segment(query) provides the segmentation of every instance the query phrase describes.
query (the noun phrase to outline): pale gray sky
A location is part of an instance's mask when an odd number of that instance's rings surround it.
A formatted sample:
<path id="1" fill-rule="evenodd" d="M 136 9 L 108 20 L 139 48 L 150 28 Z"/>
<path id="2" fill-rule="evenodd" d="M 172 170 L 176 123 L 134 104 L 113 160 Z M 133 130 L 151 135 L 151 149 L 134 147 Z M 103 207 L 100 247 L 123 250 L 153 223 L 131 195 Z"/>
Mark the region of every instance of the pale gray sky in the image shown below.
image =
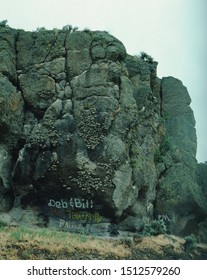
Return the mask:
<path id="1" fill-rule="evenodd" d="M 37 27 L 45 27 L 49 29 L 56 28 L 61 28 L 65 25 L 69 24 L 77 26 L 81 29 L 88 28 L 92 30 L 106 30 L 123 42 L 129 54 L 139 54 L 141 50 L 146 52 L 159 62 L 158 69 L 158 77 L 173 76 L 181 80 L 188 90 L 192 99 L 191 105 L 196 119 L 196 125 L 198 141 L 198 147 L 197 158 L 199 162 L 207 160 L 207 143 L 206 139 L 207 129 L 207 76 L 207 37 L 206 33 L 207 19 L 207 0 L 20 0 L 16 1 L 10 0 L 0 0 L 0 21 L 6 19 L 11 27 L 16 28 L 21 28 L 27 30 L 36 30 Z"/>

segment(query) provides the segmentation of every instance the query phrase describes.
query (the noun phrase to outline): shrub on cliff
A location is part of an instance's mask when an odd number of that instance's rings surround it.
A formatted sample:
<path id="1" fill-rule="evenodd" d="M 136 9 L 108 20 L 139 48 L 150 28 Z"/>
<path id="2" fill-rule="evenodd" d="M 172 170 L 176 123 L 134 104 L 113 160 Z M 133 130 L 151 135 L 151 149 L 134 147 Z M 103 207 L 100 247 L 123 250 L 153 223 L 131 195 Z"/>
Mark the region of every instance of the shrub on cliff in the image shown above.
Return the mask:
<path id="1" fill-rule="evenodd" d="M 160 234 L 164 234 L 168 231 L 167 230 L 166 226 L 163 220 L 161 219 L 157 219 L 159 220 L 154 220 L 150 222 L 146 223 L 144 229 L 143 234 L 147 236 L 151 236 L 151 235 L 155 236 Z"/>
<path id="2" fill-rule="evenodd" d="M 4 20 L 0 22 L 0 27 L 8 27 L 8 21 L 6 20 Z"/>
<path id="3" fill-rule="evenodd" d="M 197 240 L 194 234 L 189 235 L 191 236 L 186 236 L 185 239 L 184 247 L 185 251 L 190 251 L 194 250 L 196 246 Z"/>
<path id="4" fill-rule="evenodd" d="M 154 62 L 153 58 L 145 52 L 141 52 L 140 54 L 140 58 L 147 62 L 152 63 Z"/>

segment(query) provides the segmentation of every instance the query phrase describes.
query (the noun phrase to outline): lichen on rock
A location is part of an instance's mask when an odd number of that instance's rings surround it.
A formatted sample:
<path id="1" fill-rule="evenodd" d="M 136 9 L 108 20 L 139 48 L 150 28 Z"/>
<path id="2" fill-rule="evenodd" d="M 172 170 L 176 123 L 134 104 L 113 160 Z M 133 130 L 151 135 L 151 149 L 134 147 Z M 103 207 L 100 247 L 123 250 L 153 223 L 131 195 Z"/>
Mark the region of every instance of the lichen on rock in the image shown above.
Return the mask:
<path id="1" fill-rule="evenodd" d="M 59 228 L 67 230 L 86 230 L 90 233 L 103 234 L 117 233 L 123 231 L 143 232 L 144 225 L 155 219 L 164 219 L 170 232 L 180 235 L 197 234 L 201 240 L 205 239 L 207 207 L 203 194 L 205 192 L 201 178 L 197 181 L 196 174 L 200 174 L 196 159 L 196 133 L 193 112 L 189 105 L 191 101 L 187 90 L 179 80 L 172 77 L 158 78 L 156 72 L 157 62 L 140 57 L 128 55 L 124 46 L 119 40 L 106 32 L 98 31 L 77 31 L 69 29 L 48 31 L 28 32 L 21 30 L 15 30 L 5 26 L 0 26 L 0 56 L 1 60 L 0 75 L 0 211 L 4 211 L 15 221 L 23 224 L 24 211 L 31 211 L 29 224 L 38 225 L 39 215 L 44 218 L 44 226 Z M 91 222 L 87 213 L 99 218 L 104 224 L 105 233 L 102 226 Z M 76 218 L 82 216 L 81 220 L 72 221 L 70 216 L 77 212 Z"/>

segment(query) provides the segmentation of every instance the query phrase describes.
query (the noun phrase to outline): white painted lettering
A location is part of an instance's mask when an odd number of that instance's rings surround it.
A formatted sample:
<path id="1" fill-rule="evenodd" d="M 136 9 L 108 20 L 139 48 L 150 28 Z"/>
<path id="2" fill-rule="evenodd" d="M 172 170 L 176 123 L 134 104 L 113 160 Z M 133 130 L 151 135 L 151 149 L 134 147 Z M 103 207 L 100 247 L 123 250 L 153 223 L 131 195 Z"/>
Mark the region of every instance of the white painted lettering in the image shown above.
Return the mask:
<path id="1" fill-rule="evenodd" d="M 78 198 L 74 198 L 75 206 L 77 208 L 82 208 L 82 204 L 80 199 Z"/>
<path id="2" fill-rule="evenodd" d="M 85 209 L 85 199 L 82 199 L 82 208 Z"/>
<path id="3" fill-rule="evenodd" d="M 158 219 L 161 219 L 165 221 L 173 221 L 167 216 L 169 215 L 164 214 L 166 215 L 158 215 Z"/>
<path id="4" fill-rule="evenodd" d="M 94 206 L 93 200 L 89 200 L 82 198 L 70 198 L 70 200 L 68 201 L 64 199 L 57 200 L 51 199 L 49 200 L 48 205 L 50 207 L 60 209 L 71 209 L 69 208 L 75 209 L 73 208 L 82 209 L 86 209 L 93 208 Z"/>
<path id="5" fill-rule="evenodd" d="M 64 221 L 66 220 L 60 219 L 59 222 L 59 227 L 63 228 L 64 227 L 66 222 Z"/>
<path id="6" fill-rule="evenodd" d="M 91 202 L 90 207 L 93 208 L 93 200 L 91 200 Z"/>
<path id="7" fill-rule="evenodd" d="M 60 201 L 56 201 L 55 205 L 56 207 L 56 208 L 60 209 L 61 207 L 61 202 Z"/>
<path id="8" fill-rule="evenodd" d="M 51 199 L 50 198 L 48 205 L 50 207 L 55 207 L 55 201 Z"/>
<path id="9" fill-rule="evenodd" d="M 74 207 L 74 203 L 73 198 L 70 198 L 70 205 L 73 209 Z"/>
<path id="10" fill-rule="evenodd" d="M 61 200 L 62 208 L 68 208 L 68 203 L 62 199 Z"/>
<path id="11" fill-rule="evenodd" d="M 89 208 L 89 202 L 90 201 L 86 200 L 86 208 Z"/>

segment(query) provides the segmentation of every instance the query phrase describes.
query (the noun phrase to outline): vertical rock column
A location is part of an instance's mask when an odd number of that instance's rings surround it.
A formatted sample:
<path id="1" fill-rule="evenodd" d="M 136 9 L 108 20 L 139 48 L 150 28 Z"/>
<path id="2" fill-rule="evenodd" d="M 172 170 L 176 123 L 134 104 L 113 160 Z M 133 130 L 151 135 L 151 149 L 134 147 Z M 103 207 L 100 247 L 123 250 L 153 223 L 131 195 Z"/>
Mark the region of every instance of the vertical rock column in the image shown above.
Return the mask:
<path id="1" fill-rule="evenodd" d="M 205 212 L 205 204 L 200 187 L 197 185 L 195 175 L 197 161 L 196 160 L 196 140 L 195 121 L 192 109 L 189 107 L 191 100 L 186 88 L 181 81 L 172 77 L 162 78 L 161 88 L 162 110 L 162 116 L 164 119 L 164 124 L 166 129 L 166 133 L 164 138 L 160 145 L 159 156 L 164 167 L 160 174 L 156 202 L 156 215 L 163 217 L 167 217 L 167 221 L 169 222 L 169 228 L 173 233 L 186 235 L 189 231 L 193 233 L 196 229 L 195 226 L 196 222 Z"/>
<path id="2" fill-rule="evenodd" d="M 17 31 L 6 27 L 0 27 L 0 62 L 1 60 L 0 67 L 0 210 L 7 210 L 12 207 L 13 201 L 13 189 L 11 177 L 14 164 L 14 157 L 20 135 L 21 135 L 23 118 L 24 114 L 23 109 L 24 104 L 21 93 L 18 89 L 18 86 L 16 70 L 16 45 Z"/>

